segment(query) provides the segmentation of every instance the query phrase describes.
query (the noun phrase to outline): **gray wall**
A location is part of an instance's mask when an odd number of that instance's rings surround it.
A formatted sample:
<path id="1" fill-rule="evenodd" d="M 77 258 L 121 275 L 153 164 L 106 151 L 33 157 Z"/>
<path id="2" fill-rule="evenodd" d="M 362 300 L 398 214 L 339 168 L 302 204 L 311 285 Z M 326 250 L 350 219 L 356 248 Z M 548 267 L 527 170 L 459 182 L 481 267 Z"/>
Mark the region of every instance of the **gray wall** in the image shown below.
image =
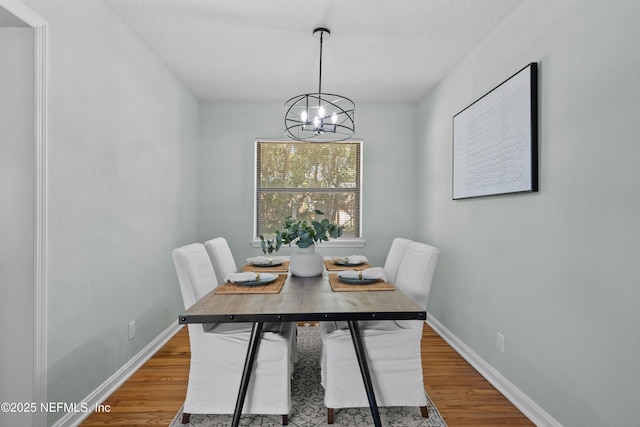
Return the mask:
<path id="1" fill-rule="evenodd" d="M 640 397 L 640 335 L 636 329 L 640 321 L 640 242 L 639 145 L 640 123 L 640 57 L 638 53 L 640 1 L 618 0 L 612 2 L 527 0 L 424 99 L 419 108 L 420 138 L 419 237 L 439 247 L 442 251 L 427 311 L 564 426 L 638 426 L 635 407 Z M 531 61 L 539 62 L 540 166 L 540 193 L 451 201 L 452 116 Z M 496 351 L 496 332 L 505 335 L 505 354 Z"/>
<path id="2" fill-rule="evenodd" d="M 279 103 L 203 103 L 200 109 L 201 148 L 200 165 L 200 236 L 202 241 L 223 235 L 228 241 L 239 266 L 247 257 L 261 254 L 260 249 L 251 247 L 253 227 L 254 167 L 254 140 L 261 138 L 283 139 L 283 105 Z M 416 150 L 416 105 L 376 105 L 358 104 L 356 110 L 356 137 L 363 139 L 363 237 L 366 241 L 365 248 L 335 249 L 320 245 L 318 251 L 326 255 L 353 253 L 364 253 L 379 266 L 383 263 L 393 237 L 400 236 L 412 237 L 415 233 L 417 183 L 415 179 L 418 163 L 414 154 Z M 282 248 L 279 254 L 290 254 L 289 248 Z"/>
<path id="3" fill-rule="evenodd" d="M 171 249 L 197 238 L 196 174 L 198 102 L 109 9 L 100 0 L 24 0 L 24 4 L 48 22 L 50 34 L 49 75 L 49 153 L 48 174 L 49 206 L 48 265 L 48 400 L 55 402 L 79 402 L 108 378 L 175 321 L 183 308 L 171 259 Z M 136 320 L 136 337 L 128 341 L 128 322 Z M 53 413 L 50 421 L 62 415 Z"/>
<path id="4" fill-rule="evenodd" d="M 34 170 L 35 147 L 34 124 L 34 30 L 30 28 L 0 28 L 0 119 L 0 196 L 3 204 L 0 210 L 0 299 L 0 325 L 6 325 L 0 329 L 0 342 L 5 343 L 0 352 L 0 402 L 31 402 L 34 397 L 34 325 L 35 237 L 33 227 L 35 220 L 35 193 Z M 32 414 L 0 412 L 0 425 L 29 425 Z"/>

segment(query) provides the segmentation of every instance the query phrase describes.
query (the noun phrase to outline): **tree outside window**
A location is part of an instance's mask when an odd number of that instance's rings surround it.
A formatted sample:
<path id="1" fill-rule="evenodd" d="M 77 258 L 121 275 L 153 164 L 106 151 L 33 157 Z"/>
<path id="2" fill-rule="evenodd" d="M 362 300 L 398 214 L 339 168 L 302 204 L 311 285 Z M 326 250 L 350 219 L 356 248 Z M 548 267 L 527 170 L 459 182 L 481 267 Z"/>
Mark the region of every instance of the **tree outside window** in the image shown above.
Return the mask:
<path id="1" fill-rule="evenodd" d="M 361 142 L 321 143 L 285 142 L 256 141 L 256 212 L 255 237 L 262 235 L 273 235 L 277 230 L 281 230 L 285 218 L 289 216 L 299 220 L 310 220 L 328 218 L 331 222 L 344 226 L 343 238 L 360 238 L 361 170 Z M 316 217 L 315 209 L 325 214 L 320 218 Z"/>

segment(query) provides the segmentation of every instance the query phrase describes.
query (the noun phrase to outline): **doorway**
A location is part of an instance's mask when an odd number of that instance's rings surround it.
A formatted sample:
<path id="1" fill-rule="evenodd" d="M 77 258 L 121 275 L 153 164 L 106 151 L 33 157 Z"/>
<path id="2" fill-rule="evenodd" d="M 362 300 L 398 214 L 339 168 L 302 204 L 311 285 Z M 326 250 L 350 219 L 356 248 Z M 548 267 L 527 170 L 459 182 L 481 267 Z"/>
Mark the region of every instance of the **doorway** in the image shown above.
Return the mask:
<path id="1" fill-rule="evenodd" d="M 46 22 L 15 0 L 0 0 L 0 105 L 0 197 L 3 207 L 0 211 L 0 321 L 3 326 L 0 330 L 0 342 L 4 343 L 0 358 L 0 402 L 46 402 L 46 61 L 47 31 Z M 39 411 L 27 412 L 16 406 L 16 412 L 3 410 L 0 414 L 1 425 L 46 425 L 46 414 Z"/>

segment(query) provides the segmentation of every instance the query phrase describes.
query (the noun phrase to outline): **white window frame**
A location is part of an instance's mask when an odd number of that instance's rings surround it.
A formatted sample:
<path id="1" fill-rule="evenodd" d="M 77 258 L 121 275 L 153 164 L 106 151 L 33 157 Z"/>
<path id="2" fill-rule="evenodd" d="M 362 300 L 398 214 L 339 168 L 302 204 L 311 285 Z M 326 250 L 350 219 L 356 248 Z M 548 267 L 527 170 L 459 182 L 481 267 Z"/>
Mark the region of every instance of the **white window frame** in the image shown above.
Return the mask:
<path id="1" fill-rule="evenodd" d="M 363 200 L 363 151 L 364 145 L 360 139 L 351 139 L 346 141 L 336 143 L 356 143 L 360 145 L 360 162 L 359 185 L 360 189 L 359 194 L 360 201 L 359 218 L 359 238 L 345 238 L 331 239 L 328 241 L 323 241 L 320 245 L 324 248 L 359 248 L 364 247 L 365 243 L 362 232 Z M 253 209 L 253 229 L 251 243 L 252 247 L 257 248 L 261 248 L 261 243 L 257 234 L 257 198 L 258 190 L 257 186 L 258 174 L 257 156 L 258 144 L 267 142 L 280 143 L 291 143 L 291 140 L 265 139 L 256 139 L 254 142 L 254 181 L 253 200 L 254 204 Z M 317 142 L 311 144 L 323 144 Z"/>

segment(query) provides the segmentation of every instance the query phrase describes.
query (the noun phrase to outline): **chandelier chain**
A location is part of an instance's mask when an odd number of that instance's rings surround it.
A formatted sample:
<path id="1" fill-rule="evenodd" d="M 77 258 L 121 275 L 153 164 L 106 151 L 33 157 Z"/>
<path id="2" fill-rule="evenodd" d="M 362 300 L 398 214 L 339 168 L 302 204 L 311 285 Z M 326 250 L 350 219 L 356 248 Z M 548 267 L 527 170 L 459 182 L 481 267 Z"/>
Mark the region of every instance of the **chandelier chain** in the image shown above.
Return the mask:
<path id="1" fill-rule="evenodd" d="M 323 41 L 324 31 L 321 31 L 320 36 L 320 52 L 319 73 L 319 80 L 318 93 L 322 93 L 321 87 L 322 73 L 322 61 L 323 45 Z"/>

